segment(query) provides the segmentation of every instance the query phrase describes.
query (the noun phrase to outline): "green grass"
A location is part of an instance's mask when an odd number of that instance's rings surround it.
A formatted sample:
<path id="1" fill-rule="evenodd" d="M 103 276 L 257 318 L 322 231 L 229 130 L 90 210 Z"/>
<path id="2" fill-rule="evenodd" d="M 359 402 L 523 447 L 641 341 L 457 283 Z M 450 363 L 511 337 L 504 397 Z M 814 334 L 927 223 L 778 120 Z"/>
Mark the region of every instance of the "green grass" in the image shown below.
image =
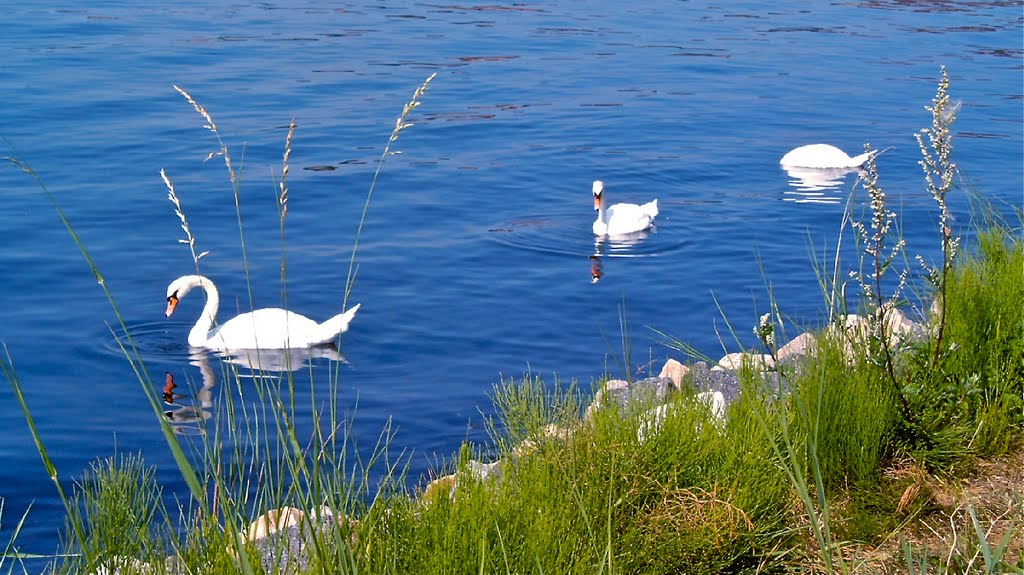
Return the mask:
<path id="1" fill-rule="evenodd" d="M 407 501 L 383 528 L 359 535 L 375 542 L 375 552 L 359 558 L 362 571 L 378 573 L 445 572 L 581 572 L 685 572 L 718 573 L 757 561 L 752 551 L 783 528 L 788 491 L 784 476 L 773 465 L 766 441 L 751 441 L 760 432 L 747 405 L 736 403 L 728 424 L 721 429 L 707 423 L 708 409 L 681 394 L 656 433 L 649 432 L 641 442 L 637 433 L 648 420 L 646 405 L 626 413 L 609 408 L 597 411 L 590 423 L 568 422 L 563 417 L 576 406 L 575 399 L 557 392 L 541 397 L 536 378 L 526 377 L 521 386 L 504 385 L 495 403 L 522 408 L 503 412 L 521 414 L 533 408 L 534 448 L 515 455 L 513 448 L 500 451 L 504 471 L 499 480 L 476 480 L 463 470 L 453 496 L 445 492 L 425 502 Z M 545 436 L 540 423 L 572 424 L 565 434 Z M 502 427 L 519 429 L 520 419 L 505 420 Z M 541 405 L 546 406 L 547 420 L 538 417 Z"/>
<path id="2" fill-rule="evenodd" d="M 747 365 L 740 373 L 741 393 L 718 422 L 685 384 L 661 406 L 651 398 L 625 406 L 593 401 L 577 382 L 547 382 L 531 374 L 495 385 L 488 440 L 480 445 L 465 444 L 435 471 L 447 477 L 431 485 L 409 488 L 408 454 L 390 452 L 392 429 L 384 428 L 370 450 L 361 449 L 336 401 L 341 381 L 334 370 L 325 398 L 309 385 L 311 424 L 297 425 L 296 383 L 289 372 L 250 379 L 235 366 L 221 365 L 215 401 L 225 408 L 192 441 L 176 436 L 163 418 L 153 382 L 130 338 L 121 342 L 160 423 L 188 489 L 169 510 L 153 471 L 136 455 L 99 460 L 67 494 L 42 444 L 11 358 L 0 363 L 20 402 L 44 465 L 68 511 L 66 535 L 51 570 L 60 573 L 372 573 L 376 574 L 463 573 L 851 573 L 891 569 L 912 573 L 1024 571 L 1024 518 L 1019 497 L 998 513 L 984 502 L 952 506 L 937 495 L 945 486 L 969 477 L 980 460 L 1021 454 L 1024 440 L 1024 247 L 1019 211 L 1012 226 L 985 211 L 975 245 L 963 246 L 942 231 L 943 262 L 933 268 L 933 291 L 921 294 L 917 306 L 927 310 L 936 296 L 941 303 L 919 339 L 895 342 L 879 321 L 853 340 L 828 324 L 816 331 L 816 352 L 779 370 L 777 382 Z M 284 506 L 307 512 L 297 525 L 307 538 L 305 563 L 298 564 L 284 539 L 269 543 L 279 559 L 265 565 L 266 552 L 247 536 L 250 520 Z M 880 295 L 886 283 L 862 271 L 862 300 L 837 302 L 839 273 L 822 282 L 830 313 L 862 308 L 868 316 L 904 303 L 902 270 L 892 302 Z M 243 243 L 241 207 L 236 203 L 242 177 L 207 110 L 181 91 L 209 125 L 228 170 Z M 873 253 L 860 266 L 878 275 L 899 262 L 899 239 L 872 238 Z M 294 122 L 289 129 L 278 187 L 283 282 L 286 286 L 287 174 Z M 948 516 L 954 538 L 939 556 L 919 536 L 922 526 Z M 202 258 L 172 181 L 163 175 L 198 272 Z M 378 164 L 377 175 L 425 90 L 425 83 L 402 112 Z M 775 307 L 756 330 L 773 356 L 781 343 L 768 335 L 783 330 Z M 376 173 L 362 211 L 343 297 L 347 298 L 356 280 L 358 240 L 376 183 Z M 875 230 L 889 228 L 877 177 L 870 182 Z M 104 280 L 52 195 L 53 202 L 105 292 Z M 868 551 L 891 545 L 897 557 L 880 566 Z M 0 558 L 0 568 L 24 558 L 11 540 Z M 623 369 L 628 375 L 630 336 L 622 308 Z M 946 221 L 945 186 L 932 190 Z M 310 516 L 323 505 L 336 513 L 331 521 Z M 25 161 L 13 162 L 46 187 Z M 949 159 L 937 153 L 937 174 Z M 482 464 L 495 464 L 484 477 Z"/>

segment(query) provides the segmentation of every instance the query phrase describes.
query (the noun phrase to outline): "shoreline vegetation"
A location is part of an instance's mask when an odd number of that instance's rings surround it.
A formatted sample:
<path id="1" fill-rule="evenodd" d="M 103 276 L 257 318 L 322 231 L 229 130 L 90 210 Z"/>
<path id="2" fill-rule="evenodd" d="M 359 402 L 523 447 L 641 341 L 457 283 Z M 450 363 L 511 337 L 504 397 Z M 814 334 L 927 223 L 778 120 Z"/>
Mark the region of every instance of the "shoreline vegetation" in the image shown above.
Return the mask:
<path id="1" fill-rule="evenodd" d="M 946 200 L 958 187 L 951 128 L 959 106 L 950 100 L 947 73 L 942 69 L 928 127 L 918 133 L 926 189 L 935 202 L 939 262 L 909 255 L 871 154 L 850 200 L 840 237 L 852 236 L 859 262 L 834 260 L 816 268 L 828 321 L 812 330 L 797 329 L 775 305 L 751 326 L 761 346 L 712 362 L 678 338 L 662 334 L 673 355 L 659 376 L 636 381 L 604 378 L 591 389 L 529 375 L 496 383 L 486 445 L 466 443 L 434 472 L 433 480 L 409 488 L 408 455 L 389 452 L 392 429 L 383 429 L 369 458 L 362 455 L 337 402 L 341 373 L 310 387 L 314 432 L 301 436 L 296 425 L 295 379 L 288 369 L 253 378 L 242 366 L 220 361 L 222 415 L 207 421 L 202 436 L 178 437 L 165 417 L 159 385 L 152 380 L 124 324 L 120 343 L 149 400 L 188 489 L 169 509 L 155 473 L 139 456 L 121 454 L 97 461 L 67 493 L 37 432 L 10 355 L 0 363 L 22 407 L 48 475 L 68 511 L 61 555 L 47 559 L 46 573 L 132 574 L 239 573 L 911 573 L 1024 573 L 1024 215 L 1013 205 L 1008 216 L 978 201 L 970 224 L 976 240 L 962 246 Z M 358 242 L 380 171 L 429 87 L 431 75 L 406 104 L 381 156 L 362 211 L 342 296 L 346 301 L 356 282 Z M 245 259 L 239 188 L 242 177 L 209 112 L 184 90 L 175 87 L 203 118 L 230 176 Z M 283 306 L 287 307 L 286 215 L 293 120 L 289 128 L 277 188 L 280 225 Z M 101 275 L 42 179 L 21 159 L 6 158 L 34 178 L 53 204 L 121 320 Z M 198 273 L 202 256 L 169 175 L 160 171 Z M 28 572 L 16 535 L 31 517 L 26 513 L 0 556 L 0 571 Z M 628 329 L 623 317 L 623 363 L 628 365 Z"/>

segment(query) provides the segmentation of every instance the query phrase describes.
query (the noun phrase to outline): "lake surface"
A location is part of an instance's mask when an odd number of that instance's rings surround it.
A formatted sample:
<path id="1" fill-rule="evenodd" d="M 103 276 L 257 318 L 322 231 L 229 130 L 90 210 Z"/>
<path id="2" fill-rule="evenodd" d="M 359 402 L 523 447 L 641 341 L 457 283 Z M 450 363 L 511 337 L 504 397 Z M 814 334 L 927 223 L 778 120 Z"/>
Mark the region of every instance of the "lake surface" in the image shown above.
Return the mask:
<path id="1" fill-rule="evenodd" d="M 937 256 L 936 208 L 924 188 L 914 133 L 930 123 L 929 105 L 944 64 L 961 107 L 954 143 L 966 186 L 1005 206 L 1024 202 L 1022 2 L 641 2 L 571 1 L 508 4 L 185 2 L 147 9 L 120 2 L 82 2 L 72 9 L 8 3 L 0 45 L 0 132 L 42 176 L 95 260 L 138 343 L 156 387 L 170 371 L 178 382 L 202 382 L 201 370 L 190 361 L 186 336 L 203 303 L 198 293 L 183 300 L 175 317 L 164 319 L 166 285 L 195 268 L 158 170 L 167 169 L 188 216 L 205 273 L 218 284 L 224 311 L 249 307 L 233 196 L 223 160 L 203 161 L 218 145 L 202 119 L 171 85 L 183 87 L 210 111 L 242 175 L 240 192 L 249 270 L 257 307 L 280 305 L 280 228 L 274 193 L 289 122 L 295 120 L 286 224 L 289 308 L 322 321 L 339 312 L 359 216 L 379 158 L 403 106 L 428 75 L 438 74 L 383 167 L 359 243 L 358 276 L 348 304 L 363 304 L 344 340 L 339 399 L 362 445 L 371 445 L 390 419 L 396 430 L 392 451 L 408 450 L 412 483 L 466 440 L 482 441 L 494 383 L 527 371 L 588 387 L 604 374 L 644 373 L 681 354 L 664 346 L 656 330 L 682 338 L 710 357 L 738 350 L 723 313 L 744 345 L 753 345 L 751 328 L 769 305 L 769 283 L 783 313 L 800 325 L 817 325 L 825 312 L 810 254 L 834 252 L 853 174 L 833 186 L 797 185 L 778 162 L 793 147 L 824 141 L 855 155 L 867 144 L 887 150 L 878 161 L 891 206 L 899 212 L 910 255 Z M 38 426 L 66 487 L 98 457 L 141 451 L 170 495 L 186 493 L 144 394 L 110 331 L 118 320 L 46 197 L 32 179 L 7 164 L 0 170 L 3 290 L 0 329 Z M 30 521 L 19 541 L 23 552 L 54 552 L 63 514 L 7 383 L 0 386 L 0 489 L 3 542 L 30 503 Z M 611 201 L 660 201 L 657 227 L 634 242 L 594 242 L 591 181 L 604 180 Z M 958 226 L 969 225 L 968 195 L 960 190 L 950 198 Z M 631 365 L 623 368 L 620 317 L 629 322 Z M 313 371 L 324 375 L 338 364 L 316 358 Z"/>

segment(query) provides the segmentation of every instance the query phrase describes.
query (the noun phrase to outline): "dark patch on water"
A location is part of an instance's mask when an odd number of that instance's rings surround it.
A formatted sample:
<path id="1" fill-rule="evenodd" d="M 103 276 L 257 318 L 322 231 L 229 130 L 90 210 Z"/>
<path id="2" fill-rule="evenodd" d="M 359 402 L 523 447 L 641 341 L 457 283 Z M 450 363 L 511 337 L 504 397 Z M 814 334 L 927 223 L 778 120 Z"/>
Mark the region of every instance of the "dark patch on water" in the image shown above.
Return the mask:
<path id="1" fill-rule="evenodd" d="M 956 137 L 970 138 L 975 139 L 1005 139 L 1009 137 L 1007 134 L 986 133 L 966 131 L 956 132 Z"/>
<path id="2" fill-rule="evenodd" d="M 464 56 L 457 58 L 461 61 L 468 62 L 496 62 L 514 60 L 520 57 L 519 56 L 513 55 L 495 55 L 491 56 Z"/>

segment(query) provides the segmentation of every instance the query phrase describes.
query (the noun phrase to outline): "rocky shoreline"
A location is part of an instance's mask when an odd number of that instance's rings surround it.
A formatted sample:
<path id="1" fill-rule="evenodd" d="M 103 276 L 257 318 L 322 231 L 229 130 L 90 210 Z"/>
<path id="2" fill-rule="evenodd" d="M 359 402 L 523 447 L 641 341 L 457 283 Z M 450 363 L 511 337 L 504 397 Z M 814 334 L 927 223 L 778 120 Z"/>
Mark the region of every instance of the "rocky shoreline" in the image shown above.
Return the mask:
<path id="1" fill-rule="evenodd" d="M 700 360 L 687 366 L 674 359 L 667 360 L 658 376 L 633 381 L 609 380 L 600 389 L 576 425 L 588 425 L 596 410 L 611 405 L 621 409 L 641 405 L 648 409 L 638 439 L 643 441 L 646 433 L 655 433 L 667 414 L 671 395 L 691 389 L 695 400 L 708 406 L 708 418 L 716 422 L 725 418 L 725 409 L 740 393 L 739 371 L 744 368 L 757 369 L 769 383 L 779 384 L 778 366 L 797 365 L 803 357 L 814 353 L 817 340 L 813 333 L 805 332 L 778 348 L 775 354 L 731 353 L 724 356 L 714 366 Z M 240 535 L 257 553 L 259 562 L 266 571 L 285 573 L 305 569 L 311 561 L 308 546 L 314 535 L 324 536 L 339 526 L 354 527 L 358 520 L 339 514 L 325 506 L 307 512 L 291 507 L 270 510 L 253 521 Z M 440 497 L 455 498 L 460 478 L 467 475 L 474 481 L 500 481 L 505 460 L 500 459 L 489 463 L 472 460 L 461 471 L 433 479 L 418 495 L 418 500 L 426 506 Z M 94 571 L 95 575 L 112 575 L 126 572 L 184 574 L 186 570 L 177 557 L 170 556 L 162 568 L 143 563 L 134 558 L 113 557 L 106 567 Z M 828 329 L 838 333 L 851 360 L 855 342 L 870 337 L 873 322 L 863 316 L 846 315 Z M 885 315 L 885 328 L 895 342 L 921 337 L 927 333 L 925 327 L 908 319 L 902 312 L 891 308 Z M 552 424 L 544 427 L 541 439 L 568 439 L 575 429 Z M 527 439 L 511 450 L 509 458 L 524 457 L 538 448 L 538 441 Z"/>

